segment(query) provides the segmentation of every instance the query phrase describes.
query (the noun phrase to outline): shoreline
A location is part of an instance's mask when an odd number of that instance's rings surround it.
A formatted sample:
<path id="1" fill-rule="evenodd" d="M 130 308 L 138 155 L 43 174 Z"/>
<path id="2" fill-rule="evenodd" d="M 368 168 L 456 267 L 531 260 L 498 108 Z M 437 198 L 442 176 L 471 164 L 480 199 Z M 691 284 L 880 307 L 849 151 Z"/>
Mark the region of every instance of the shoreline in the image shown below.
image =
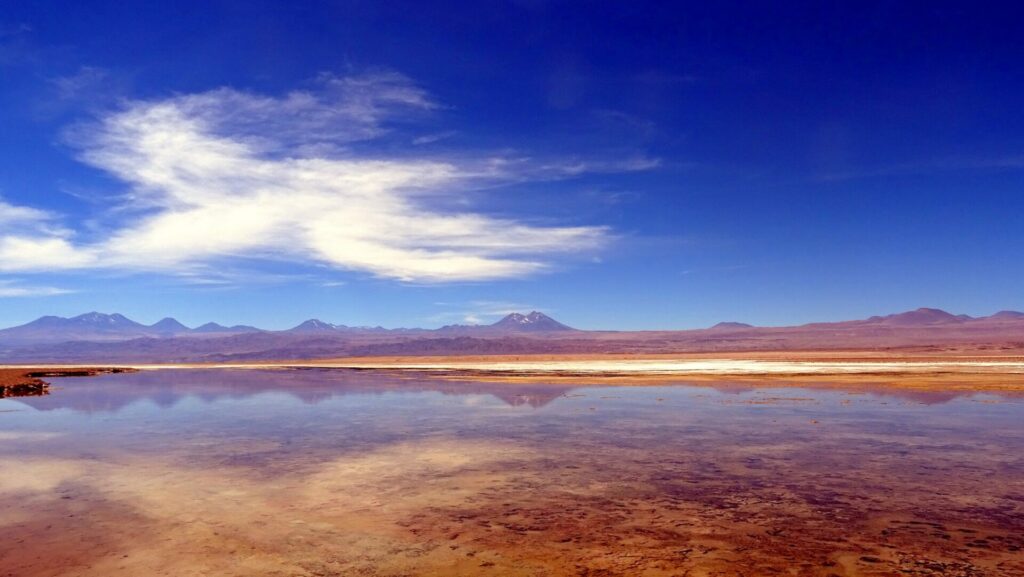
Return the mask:
<path id="1" fill-rule="evenodd" d="M 51 378 L 93 376 L 101 374 L 111 374 L 129 372 L 137 371 L 132 367 L 60 366 L 39 367 L 37 366 L 25 367 L 9 365 L 0 365 L 0 398 L 27 396 L 37 396 L 49 394 L 50 383 L 42 378 Z"/>
<path id="2" fill-rule="evenodd" d="M 402 377 L 461 381 L 480 380 L 497 383 L 628 386 L 746 382 L 780 387 L 821 386 L 993 392 L 1024 394 L 1024 358 L 1015 356 L 991 357 L 940 355 L 902 355 L 882 354 L 872 351 L 850 351 L 840 354 L 833 352 L 781 352 L 752 355 L 734 354 L 630 355 L 526 355 L 423 357 L 362 357 L 288 361 L 280 360 L 225 363 L 127 363 L 115 366 L 75 365 L 0 365 L 0 384 L 4 383 L 3 376 L 21 373 L 23 382 L 6 385 L 38 387 L 44 382 L 38 377 L 85 376 L 109 373 L 162 370 L 214 369 L 237 370 L 340 370 L 381 372 Z"/>

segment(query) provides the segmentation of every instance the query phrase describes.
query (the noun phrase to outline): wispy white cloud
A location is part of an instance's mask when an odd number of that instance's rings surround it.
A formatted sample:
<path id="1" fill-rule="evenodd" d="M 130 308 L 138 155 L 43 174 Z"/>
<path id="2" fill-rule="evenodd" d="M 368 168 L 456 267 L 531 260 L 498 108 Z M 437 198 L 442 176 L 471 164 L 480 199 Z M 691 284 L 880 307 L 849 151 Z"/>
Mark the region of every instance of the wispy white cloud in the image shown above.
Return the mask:
<path id="1" fill-rule="evenodd" d="M 420 146 L 435 143 L 452 137 L 457 134 L 455 131 L 446 131 L 442 132 L 423 135 L 413 138 L 411 142 L 413 145 Z"/>
<path id="2" fill-rule="evenodd" d="M 105 237 L 80 243 L 70 231 L 45 227 L 25 232 L 0 231 L 0 271 L 11 272 L 90 268 L 194 274 L 208 264 L 234 258 L 264 259 L 322 265 L 410 282 L 440 282 L 510 278 L 548 270 L 560 255 L 593 251 L 608 241 L 609 231 L 601 226 L 539 226 L 523 219 L 497 218 L 476 210 L 445 210 L 462 191 L 493 181 L 540 178 L 584 172 L 644 170 L 657 165 L 657 161 L 641 158 L 606 163 L 589 161 L 524 167 L 495 157 L 483 160 L 412 158 L 394 152 L 385 155 L 353 150 L 351 146 L 387 135 L 389 121 L 427 113 L 440 106 L 406 77 L 391 71 L 351 77 L 321 76 L 316 90 L 298 91 L 277 97 L 224 89 L 151 101 L 132 101 L 93 124 L 75 128 L 68 138 L 81 149 L 82 160 L 111 174 L 128 185 L 129 191 L 113 210 L 117 216 Z M 52 216 L 29 208 L 0 203 L 0 219 L 52 221 Z"/>
<path id="3" fill-rule="evenodd" d="M 79 250 L 68 241 L 70 231 L 60 225 L 55 214 L 36 208 L 12 204 L 0 198 L 0 261 L 0 271 L 40 271 L 81 266 L 90 263 L 91 257 L 88 251 Z"/>
<path id="4" fill-rule="evenodd" d="M 79 248 L 64 238 L 54 237 L 37 237 L 13 235 L 0 236 L 0 271 L 38 272 L 82 267 L 94 265 L 98 262 L 97 251 L 91 248 Z"/>
<path id="5" fill-rule="evenodd" d="M 542 165 L 542 168 L 556 175 L 573 176 L 588 173 L 611 173 L 647 171 L 661 166 L 661 159 L 641 156 L 638 156 L 620 160 L 570 160 Z"/>
<path id="6" fill-rule="evenodd" d="M 110 75 L 108 71 L 102 68 L 90 66 L 83 66 L 73 74 L 55 77 L 49 80 L 55 90 L 57 98 L 64 100 L 78 99 L 87 94 L 92 94 L 110 82 Z"/>
<path id="7" fill-rule="evenodd" d="M 23 286 L 15 284 L 13 281 L 0 281 L 0 298 L 33 297 L 42 297 L 60 295 L 74 293 L 72 290 L 48 286 Z"/>
<path id="8" fill-rule="evenodd" d="M 42 210 L 24 206 L 13 205 L 0 198 L 0 225 L 4 226 L 5 228 L 22 224 L 26 226 L 32 226 L 41 221 L 47 221 L 51 219 L 52 215 Z"/>

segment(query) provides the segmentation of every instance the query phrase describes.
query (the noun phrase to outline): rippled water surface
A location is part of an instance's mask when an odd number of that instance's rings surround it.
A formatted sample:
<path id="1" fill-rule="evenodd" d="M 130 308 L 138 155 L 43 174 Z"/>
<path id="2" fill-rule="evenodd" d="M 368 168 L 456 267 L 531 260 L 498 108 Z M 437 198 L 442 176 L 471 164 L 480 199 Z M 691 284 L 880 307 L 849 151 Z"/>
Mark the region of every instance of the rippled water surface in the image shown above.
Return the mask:
<path id="1" fill-rule="evenodd" d="M 1024 403 L 1020 397 L 934 392 L 880 393 L 885 383 L 851 389 L 828 387 L 774 388 L 739 382 L 695 385 L 607 387 L 440 381 L 355 371 L 170 370 L 54 381 L 50 396 L 0 399 L 0 575 L 148 576 L 507 575 L 968 575 L 1024 576 Z"/>

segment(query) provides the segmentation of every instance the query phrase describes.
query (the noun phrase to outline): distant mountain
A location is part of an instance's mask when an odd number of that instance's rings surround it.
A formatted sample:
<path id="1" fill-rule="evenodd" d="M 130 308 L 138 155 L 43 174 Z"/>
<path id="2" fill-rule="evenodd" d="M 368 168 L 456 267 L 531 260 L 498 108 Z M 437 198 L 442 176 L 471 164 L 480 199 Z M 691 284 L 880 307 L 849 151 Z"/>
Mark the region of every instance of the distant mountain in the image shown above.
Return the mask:
<path id="1" fill-rule="evenodd" d="M 753 328 L 753 325 L 747 324 L 748 323 L 725 321 L 727 322 L 720 322 L 709 328 L 712 330 L 739 329 Z"/>
<path id="2" fill-rule="evenodd" d="M 229 334 L 250 333 L 263 332 L 261 329 L 247 325 L 236 325 L 228 327 L 214 322 L 208 322 L 190 331 L 195 334 Z"/>
<path id="3" fill-rule="evenodd" d="M 14 341 L 25 342 L 93 341 L 117 340 L 145 336 L 153 333 L 153 329 L 129 319 L 119 314 L 104 314 L 96 312 L 92 312 L 70 318 L 51 316 L 45 316 L 21 326 L 0 330 L 0 342 Z"/>
<path id="4" fill-rule="evenodd" d="M 884 316 L 877 316 L 869 318 L 867 322 L 871 323 L 895 326 L 917 326 L 941 324 L 958 323 L 973 319 L 966 315 L 954 315 L 941 309 L 929 308 L 918 308 L 916 310 Z"/>
<path id="5" fill-rule="evenodd" d="M 155 362 L 333 358 L 349 356 L 402 355 L 574 353 L 660 353 L 857 349 L 968 350 L 1003 351 L 1007 354 L 1024 354 L 1024 313 L 1005 310 L 990 316 L 974 318 L 931 308 L 920 309 L 867 319 L 783 327 L 756 327 L 736 322 L 722 322 L 710 329 L 650 331 L 577 331 L 539 312 L 509 314 L 492 325 L 454 325 L 437 329 L 383 329 L 379 327 L 350 327 L 312 319 L 286 331 L 268 331 L 241 325 L 228 327 L 211 322 L 192 330 L 170 317 L 147 327 L 118 314 L 89 313 L 70 318 L 46 316 L 21 326 L 0 330 L 0 362 Z"/>
<path id="6" fill-rule="evenodd" d="M 574 329 L 557 321 L 546 315 L 537 311 L 533 311 L 526 315 L 518 313 L 511 313 L 489 327 L 494 330 L 516 332 L 540 332 L 573 331 Z"/>
<path id="7" fill-rule="evenodd" d="M 190 331 L 190 329 L 175 319 L 173 318 L 167 317 L 150 326 L 149 328 L 161 334 L 173 334 L 186 333 Z"/>
<path id="8" fill-rule="evenodd" d="M 507 315 L 495 323 L 486 325 L 476 325 L 458 324 L 446 325 L 434 331 L 439 333 L 452 334 L 479 335 L 492 335 L 512 333 L 535 332 L 551 332 L 572 331 L 576 330 L 555 320 L 545 314 L 533 311 L 526 315 L 515 312 Z"/>
<path id="9" fill-rule="evenodd" d="M 92 312 L 69 318 L 54 316 L 45 316 L 26 324 L 6 329 L 0 330 L 0 343 L 26 344 L 86 341 L 92 342 L 113 341 L 122 341 L 141 338 L 159 338 L 182 337 L 203 334 L 221 334 L 225 335 L 256 332 L 260 332 L 258 328 L 241 325 L 227 327 L 214 323 L 208 323 L 196 329 L 191 329 L 173 318 L 168 317 L 148 326 L 132 320 L 120 314 L 108 314 Z"/>
<path id="10" fill-rule="evenodd" d="M 329 323 L 316 319 L 310 319 L 293 328 L 289 329 L 285 332 L 300 334 L 364 333 L 380 333 L 421 331 L 424 329 L 387 329 L 380 326 L 351 326 L 340 324 Z"/>
<path id="11" fill-rule="evenodd" d="M 333 333 L 345 328 L 341 325 L 337 325 L 325 322 L 318 319 L 309 319 L 292 328 L 285 332 L 294 333 L 306 334 L 317 333 Z"/>
<path id="12" fill-rule="evenodd" d="M 317 335 L 352 334 L 417 334 L 425 332 L 476 334 L 484 333 L 489 334 L 568 331 L 575 330 L 540 312 L 534 311 L 528 314 L 512 313 L 491 325 L 448 325 L 432 331 L 421 329 L 385 329 L 379 326 L 373 327 L 362 326 L 356 327 L 331 323 L 317 319 L 310 319 L 284 332 L 292 334 Z"/>
<path id="13" fill-rule="evenodd" d="M 214 322 L 209 322 L 194 329 L 193 330 L 194 333 L 214 333 L 227 332 L 229 328 Z"/>
<path id="14" fill-rule="evenodd" d="M 986 318 L 996 320 L 1013 320 L 1024 319 L 1024 312 L 1015 311 L 1007 310 L 1003 310 L 1005 311 L 1000 311 Z"/>
<path id="15" fill-rule="evenodd" d="M 71 327 L 88 328 L 93 330 L 114 332 L 129 329 L 144 329 L 145 325 L 131 320 L 120 314 L 106 314 L 95 312 L 91 312 L 64 320 L 64 327 Z"/>
<path id="16" fill-rule="evenodd" d="M 438 332 L 445 333 L 457 333 L 478 331 L 489 328 L 489 325 L 478 325 L 456 324 L 452 324 L 448 325 L 445 325 L 435 330 Z"/>

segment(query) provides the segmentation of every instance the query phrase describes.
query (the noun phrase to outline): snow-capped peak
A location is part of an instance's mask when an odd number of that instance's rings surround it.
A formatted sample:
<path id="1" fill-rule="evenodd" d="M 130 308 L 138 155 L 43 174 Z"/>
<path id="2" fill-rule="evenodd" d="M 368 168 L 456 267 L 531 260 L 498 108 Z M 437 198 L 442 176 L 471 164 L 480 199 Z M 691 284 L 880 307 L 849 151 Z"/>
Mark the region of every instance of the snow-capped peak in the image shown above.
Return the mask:
<path id="1" fill-rule="evenodd" d="M 511 313 L 498 322 L 491 326 L 495 328 L 517 329 L 536 331 L 548 331 L 571 330 L 570 328 L 552 319 L 546 315 L 537 311 L 533 311 L 526 315 L 519 313 Z"/>

